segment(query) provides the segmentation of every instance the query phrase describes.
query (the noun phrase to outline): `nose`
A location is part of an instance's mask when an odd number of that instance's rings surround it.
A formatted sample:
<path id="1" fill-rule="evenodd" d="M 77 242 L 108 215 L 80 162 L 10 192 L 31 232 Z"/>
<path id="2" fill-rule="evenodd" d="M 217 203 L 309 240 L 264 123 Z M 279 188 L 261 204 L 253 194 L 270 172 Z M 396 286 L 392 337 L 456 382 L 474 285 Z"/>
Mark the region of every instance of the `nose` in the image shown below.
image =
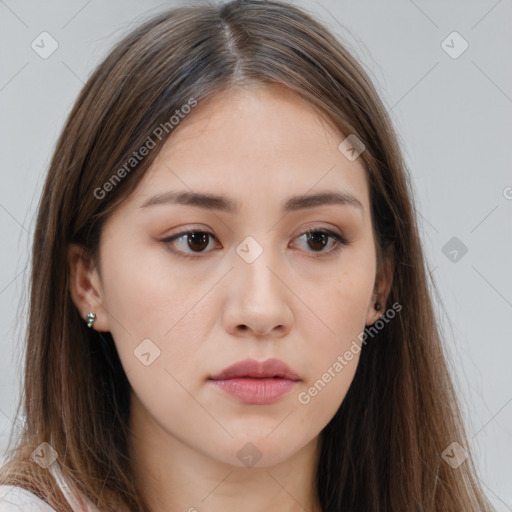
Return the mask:
<path id="1" fill-rule="evenodd" d="M 290 308 L 289 300 L 293 294 L 287 286 L 283 273 L 276 264 L 267 256 L 270 251 L 264 251 L 253 263 L 248 263 L 236 255 L 234 267 L 230 273 L 229 297 L 226 301 L 223 313 L 223 324 L 226 331 L 234 336 L 243 337 L 268 337 L 277 338 L 285 336 L 290 332 L 293 324 L 293 314 Z"/>

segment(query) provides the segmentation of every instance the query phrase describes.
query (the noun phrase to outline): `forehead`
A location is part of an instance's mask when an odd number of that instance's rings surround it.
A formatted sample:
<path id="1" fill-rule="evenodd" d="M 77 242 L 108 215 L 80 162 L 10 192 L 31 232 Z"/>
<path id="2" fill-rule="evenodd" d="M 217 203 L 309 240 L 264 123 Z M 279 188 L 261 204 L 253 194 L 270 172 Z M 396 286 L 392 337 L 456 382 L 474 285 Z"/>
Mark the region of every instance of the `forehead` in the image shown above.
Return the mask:
<path id="1" fill-rule="evenodd" d="M 181 151 L 188 151 L 192 145 L 200 150 L 200 144 L 208 144 L 210 149 L 220 154 L 228 147 L 226 156 L 233 157 L 242 154 L 263 156 L 277 152 L 297 152 L 303 155 L 312 151 L 316 153 L 335 150 L 343 136 L 334 126 L 328 118 L 296 94 L 282 86 L 253 85 L 238 87 L 221 92 L 203 101 L 186 117 L 182 120 L 166 142 L 162 156 L 171 151 L 175 154 Z"/>
<path id="2" fill-rule="evenodd" d="M 362 211 L 368 211 L 368 195 L 366 171 L 360 158 L 350 162 L 338 148 L 345 136 L 313 107 L 300 97 L 281 87 L 243 87 L 220 93 L 199 104 L 173 131 L 138 187 L 137 195 L 146 202 L 154 195 L 172 190 L 195 192 L 212 192 L 218 195 L 237 197 L 256 197 L 268 204 L 275 199 L 282 203 L 282 197 L 331 190 L 349 194 L 357 198 L 363 207 Z"/>

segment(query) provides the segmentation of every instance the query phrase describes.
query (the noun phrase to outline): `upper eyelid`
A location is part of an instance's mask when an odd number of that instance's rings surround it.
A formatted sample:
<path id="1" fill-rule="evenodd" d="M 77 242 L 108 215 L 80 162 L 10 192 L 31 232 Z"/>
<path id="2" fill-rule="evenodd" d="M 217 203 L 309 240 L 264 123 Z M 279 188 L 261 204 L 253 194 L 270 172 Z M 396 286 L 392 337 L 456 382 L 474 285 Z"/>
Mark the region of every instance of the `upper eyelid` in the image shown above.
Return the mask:
<path id="1" fill-rule="evenodd" d="M 188 234 L 195 233 L 195 232 L 206 233 L 214 238 L 219 241 L 218 237 L 214 233 L 208 229 L 200 228 L 189 228 L 171 235 L 165 237 L 160 241 L 168 241 L 176 239 Z M 344 233 L 336 233 L 334 229 L 321 226 L 313 226 L 302 231 L 297 235 L 294 236 L 294 238 L 301 236 L 310 232 L 327 232 L 330 236 L 335 235 L 345 239 Z"/>
<path id="2" fill-rule="evenodd" d="M 318 254 L 318 257 L 322 257 L 322 255 L 327 255 L 344 246 L 350 245 L 349 241 L 344 234 L 338 233 L 332 229 L 320 226 L 314 226 L 304 230 L 293 238 L 294 240 L 311 232 L 323 232 L 335 242 L 332 249 L 328 251 L 310 251 L 314 254 Z M 200 228 L 190 228 L 161 239 L 160 241 L 166 243 L 170 243 L 185 236 L 195 232 L 206 233 L 220 243 L 218 237 L 208 229 Z M 192 258 L 200 258 L 202 254 L 207 254 L 212 251 L 204 251 L 195 253 L 177 250 L 172 252 Z"/>
<path id="3" fill-rule="evenodd" d="M 180 229 L 182 230 L 164 238 L 169 238 L 186 234 L 193 232 L 202 232 L 210 234 L 216 238 L 217 237 L 210 228 L 203 227 L 200 223 L 196 225 L 193 223 L 190 225 Z M 313 224 L 313 225 L 302 229 L 297 236 L 313 231 L 330 231 L 338 235 L 344 237 L 342 228 L 337 227 L 332 224 L 329 226 L 325 226 L 317 224 Z M 335 233 L 337 229 L 340 233 Z M 316 222 L 322 222 L 321 220 Z"/>

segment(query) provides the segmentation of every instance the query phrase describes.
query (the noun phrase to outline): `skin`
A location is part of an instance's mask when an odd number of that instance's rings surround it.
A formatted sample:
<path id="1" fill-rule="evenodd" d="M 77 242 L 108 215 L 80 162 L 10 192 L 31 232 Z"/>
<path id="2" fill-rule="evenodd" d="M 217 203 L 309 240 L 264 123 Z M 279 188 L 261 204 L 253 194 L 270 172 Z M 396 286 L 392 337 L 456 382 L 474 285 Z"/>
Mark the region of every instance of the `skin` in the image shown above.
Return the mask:
<path id="1" fill-rule="evenodd" d="M 234 89 L 202 103 L 177 127 L 131 197 L 109 217 L 102 232 L 98 265 L 84 258 L 80 246 L 69 246 L 70 293 L 83 318 L 91 311 L 96 311 L 95 330 L 111 332 L 132 388 L 131 451 L 138 477 L 154 511 L 321 511 L 313 486 L 321 431 L 336 413 L 351 383 L 359 358 L 358 354 L 307 404 L 300 403 L 297 396 L 312 386 L 348 349 L 367 324 L 374 323 L 386 309 L 385 301 L 391 285 L 392 257 L 378 270 L 367 180 L 361 158 L 351 162 L 337 148 L 344 137 L 307 103 L 283 88 L 255 86 Z M 272 356 L 282 360 L 302 377 L 292 391 L 271 405 L 246 405 L 210 385 L 208 377 L 247 357 L 262 361 Z M 172 190 L 219 194 L 241 202 L 238 215 L 176 203 L 140 207 L 153 195 Z M 282 214 L 281 205 L 292 195 L 312 194 L 321 191 L 348 191 L 360 201 L 362 210 L 350 205 L 327 204 Z M 351 244 L 329 253 L 337 244 L 329 238 L 326 246 L 308 242 L 304 233 L 312 229 L 329 229 L 344 236 Z M 252 236 L 264 252 L 249 264 L 235 250 L 247 236 Z M 161 239 L 195 229 L 215 234 L 204 244 L 189 244 L 187 237 L 165 244 Z M 161 352 L 147 367 L 133 353 L 144 339 L 150 339 Z M 236 455 L 249 442 L 262 457 L 251 468 Z M 191 254 L 195 259 L 181 258 L 170 249 Z M 373 309 L 376 299 L 383 305 L 380 311 Z"/>

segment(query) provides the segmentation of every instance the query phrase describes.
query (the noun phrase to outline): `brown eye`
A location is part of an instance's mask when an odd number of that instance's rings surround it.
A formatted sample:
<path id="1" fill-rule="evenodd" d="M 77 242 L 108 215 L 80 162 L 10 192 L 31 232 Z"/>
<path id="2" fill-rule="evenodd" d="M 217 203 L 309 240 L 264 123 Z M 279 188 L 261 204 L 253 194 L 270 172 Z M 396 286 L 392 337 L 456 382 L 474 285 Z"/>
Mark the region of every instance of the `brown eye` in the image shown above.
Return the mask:
<path id="1" fill-rule="evenodd" d="M 329 230 L 310 230 L 298 237 L 298 239 L 305 238 L 306 252 L 310 252 L 317 253 L 321 256 L 330 254 L 340 249 L 342 245 L 349 245 L 349 243 L 339 234 Z M 324 250 L 327 246 L 328 250 Z"/>
<path id="2" fill-rule="evenodd" d="M 205 232 L 193 232 L 188 235 L 184 235 L 188 237 L 188 246 L 191 250 L 196 251 L 202 251 L 208 246 L 209 240 L 209 234 Z"/>
<path id="3" fill-rule="evenodd" d="M 330 237 L 322 232 L 313 232 L 311 233 L 307 233 L 307 242 L 312 249 L 316 251 L 322 251 L 328 243 Z"/>
<path id="4" fill-rule="evenodd" d="M 194 254 L 199 254 L 211 252 L 207 249 L 210 244 L 211 239 L 217 239 L 212 233 L 205 231 L 190 231 L 182 232 L 162 240 L 160 241 L 168 246 L 171 251 L 177 255 L 187 258 L 195 258 Z"/>

